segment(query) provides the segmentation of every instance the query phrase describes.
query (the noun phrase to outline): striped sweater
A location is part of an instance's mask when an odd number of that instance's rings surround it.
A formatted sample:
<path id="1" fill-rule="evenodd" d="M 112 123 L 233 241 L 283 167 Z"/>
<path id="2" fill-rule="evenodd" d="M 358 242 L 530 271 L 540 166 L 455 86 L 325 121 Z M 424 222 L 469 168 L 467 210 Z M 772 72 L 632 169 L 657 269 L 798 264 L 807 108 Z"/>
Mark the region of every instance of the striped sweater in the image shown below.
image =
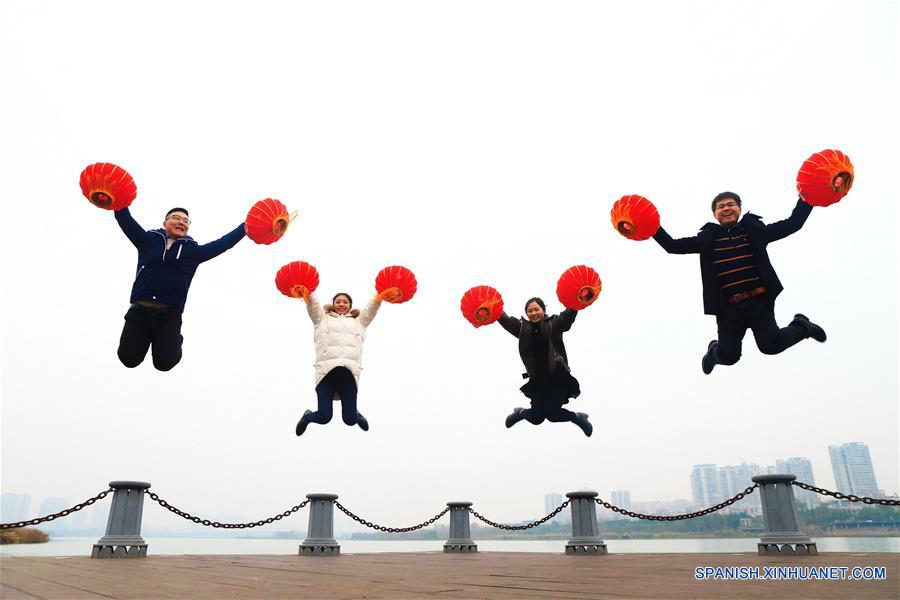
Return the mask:
<path id="1" fill-rule="evenodd" d="M 723 294 L 727 296 L 751 290 L 762 285 L 760 275 L 747 233 L 743 226 L 738 225 L 730 228 L 721 228 L 714 240 L 712 250 L 712 263 Z"/>

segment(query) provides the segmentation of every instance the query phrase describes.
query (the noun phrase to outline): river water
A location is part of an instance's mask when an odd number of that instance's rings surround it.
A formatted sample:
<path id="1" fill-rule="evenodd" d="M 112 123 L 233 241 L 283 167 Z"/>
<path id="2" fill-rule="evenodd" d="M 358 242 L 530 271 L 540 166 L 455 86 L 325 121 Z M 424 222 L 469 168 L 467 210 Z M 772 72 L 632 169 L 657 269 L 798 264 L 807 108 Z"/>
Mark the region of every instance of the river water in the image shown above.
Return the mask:
<path id="1" fill-rule="evenodd" d="M 152 555 L 215 554 L 269 554 L 288 555 L 297 554 L 301 540 L 231 538 L 144 538 L 148 543 L 148 553 Z M 714 539 L 653 539 L 607 540 L 609 553 L 755 553 L 758 538 L 718 538 Z M 89 556 L 97 538 L 58 537 L 42 544 L 17 544 L 0 546 L 0 556 Z M 814 538 L 819 552 L 843 552 L 860 553 L 883 552 L 900 553 L 900 537 L 828 537 Z M 402 552 L 441 552 L 443 542 L 438 540 L 406 541 L 372 541 L 338 540 L 343 554 Z M 526 540 L 522 541 L 490 540 L 476 541 L 480 552 L 529 552 L 560 553 L 564 551 L 565 540 Z"/>

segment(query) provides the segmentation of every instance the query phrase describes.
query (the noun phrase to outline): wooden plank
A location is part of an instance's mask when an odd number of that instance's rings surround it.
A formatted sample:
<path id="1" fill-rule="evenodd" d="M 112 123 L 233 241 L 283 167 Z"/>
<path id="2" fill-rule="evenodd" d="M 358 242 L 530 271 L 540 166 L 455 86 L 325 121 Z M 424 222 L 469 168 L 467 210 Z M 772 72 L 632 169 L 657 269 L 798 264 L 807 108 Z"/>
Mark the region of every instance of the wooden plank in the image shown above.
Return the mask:
<path id="1" fill-rule="evenodd" d="M 567 556 L 560 554 L 503 553 L 458 554 L 410 553 L 326 557 L 258 555 L 151 556 L 145 559 L 102 560 L 83 558 L 4 557 L 0 564 L 5 598 L 231 598 L 290 597 L 317 598 L 569 598 L 574 599 L 629 598 L 718 598 L 728 596 L 747 598 L 804 597 L 829 598 L 900 598 L 900 554 L 825 554 L 809 557 L 777 557 L 748 554 L 615 554 L 604 556 Z M 696 581 L 693 569 L 699 566 L 773 566 L 886 566 L 888 579 L 884 581 Z"/>

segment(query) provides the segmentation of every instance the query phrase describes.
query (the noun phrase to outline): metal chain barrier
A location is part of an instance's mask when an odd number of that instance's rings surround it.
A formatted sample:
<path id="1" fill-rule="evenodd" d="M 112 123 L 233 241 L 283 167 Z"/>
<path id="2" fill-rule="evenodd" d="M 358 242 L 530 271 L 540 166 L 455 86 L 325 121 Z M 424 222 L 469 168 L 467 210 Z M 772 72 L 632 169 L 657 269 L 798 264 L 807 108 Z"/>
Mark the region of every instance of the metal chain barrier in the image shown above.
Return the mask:
<path id="1" fill-rule="evenodd" d="M 823 488 L 816 487 L 799 481 L 794 481 L 790 484 L 821 495 L 830 496 L 840 500 L 846 500 L 852 502 L 862 502 L 870 505 L 874 504 L 888 506 L 900 506 L 900 500 L 888 499 L 879 499 L 868 497 L 862 497 L 851 494 L 845 494 L 828 490 Z"/>
<path id="2" fill-rule="evenodd" d="M 380 531 L 391 533 L 402 533 L 414 531 L 425 527 L 432 524 L 449 511 L 450 507 L 446 508 L 430 519 L 420 524 L 408 527 L 387 527 L 375 524 L 354 514 L 335 499 L 334 505 L 345 514 L 357 522 L 367 527 Z"/>
<path id="3" fill-rule="evenodd" d="M 523 525 L 506 525 L 494 522 L 484 517 L 470 507 L 468 510 L 477 518 L 483 522 L 493 527 L 505 530 L 510 530 L 514 531 L 525 530 L 535 527 L 544 523 L 556 516 L 560 512 L 569 505 L 570 500 L 566 500 L 558 507 L 553 511 L 544 517 L 531 523 Z"/>
<path id="4" fill-rule="evenodd" d="M 308 499 L 293 507 L 279 514 L 259 521 L 244 523 L 223 523 L 200 518 L 192 515 L 173 506 L 161 498 L 155 493 L 146 490 L 148 496 L 159 504 L 164 508 L 185 519 L 201 525 L 217 528 L 230 529 L 242 529 L 258 527 L 275 522 L 291 515 L 307 505 L 309 501 Z"/>
<path id="5" fill-rule="evenodd" d="M 689 519 L 710 514 L 731 505 L 752 493 L 759 485 L 755 483 L 741 492 L 740 492 L 733 497 L 716 505 L 696 512 L 684 514 L 663 516 L 664 515 L 648 515 L 625 510 L 611 504 L 599 498 L 595 498 L 595 502 L 600 505 L 617 513 L 635 518 L 654 521 L 676 521 Z"/>
<path id="6" fill-rule="evenodd" d="M 106 497 L 113 490 L 110 488 L 89 499 L 70 508 L 53 514 L 31 520 L 12 523 L 6 523 L 0 524 L 0 529 L 11 529 L 25 527 L 51 521 L 78 511 Z"/>

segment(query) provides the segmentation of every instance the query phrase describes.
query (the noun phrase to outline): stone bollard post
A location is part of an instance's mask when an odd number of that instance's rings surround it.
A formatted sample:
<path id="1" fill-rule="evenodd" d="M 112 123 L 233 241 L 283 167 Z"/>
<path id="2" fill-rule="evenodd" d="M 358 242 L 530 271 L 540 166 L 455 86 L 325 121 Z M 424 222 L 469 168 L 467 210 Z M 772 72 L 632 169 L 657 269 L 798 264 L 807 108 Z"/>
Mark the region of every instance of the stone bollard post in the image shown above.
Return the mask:
<path id="1" fill-rule="evenodd" d="M 793 487 L 790 483 L 796 479 L 796 475 L 786 474 L 752 476 L 752 481 L 759 484 L 765 531 L 758 544 L 759 555 L 780 554 L 794 554 L 817 555 L 816 544 L 806 535 L 799 530 Z"/>
<path id="2" fill-rule="evenodd" d="M 565 494 L 570 501 L 572 528 L 572 538 L 566 543 L 565 554 L 607 554 L 607 546 L 599 535 L 599 529 L 597 524 L 596 507 L 595 499 L 599 493 L 592 491 L 578 491 Z"/>
<path id="3" fill-rule="evenodd" d="M 477 546 L 471 538 L 469 515 L 469 508 L 473 504 L 470 502 L 448 502 L 447 505 L 450 509 L 450 519 L 449 538 L 443 548 L 444 552 L 477 552 Z"/>
<path id="4" fill-rule="evenodd" d="M 140 535 L 141 529 L 143 501 L 146 491 L 151 485 L 150 483 L 134 481 L 113 481 L 109 484 L 114 491 L 105 535 L 93 545 L 91 558 L 133 558 L 146 557 L 148 545 Z"/>
<path id="5" fill-rule="evenodd" d="M 306 538 L 299 547 L 299 555 L 340 555 L 340 546 L 333 537 L 334 502 L 339 496 L 333 494 L 307 494 L 310 509 L 307 534 Z"/>

